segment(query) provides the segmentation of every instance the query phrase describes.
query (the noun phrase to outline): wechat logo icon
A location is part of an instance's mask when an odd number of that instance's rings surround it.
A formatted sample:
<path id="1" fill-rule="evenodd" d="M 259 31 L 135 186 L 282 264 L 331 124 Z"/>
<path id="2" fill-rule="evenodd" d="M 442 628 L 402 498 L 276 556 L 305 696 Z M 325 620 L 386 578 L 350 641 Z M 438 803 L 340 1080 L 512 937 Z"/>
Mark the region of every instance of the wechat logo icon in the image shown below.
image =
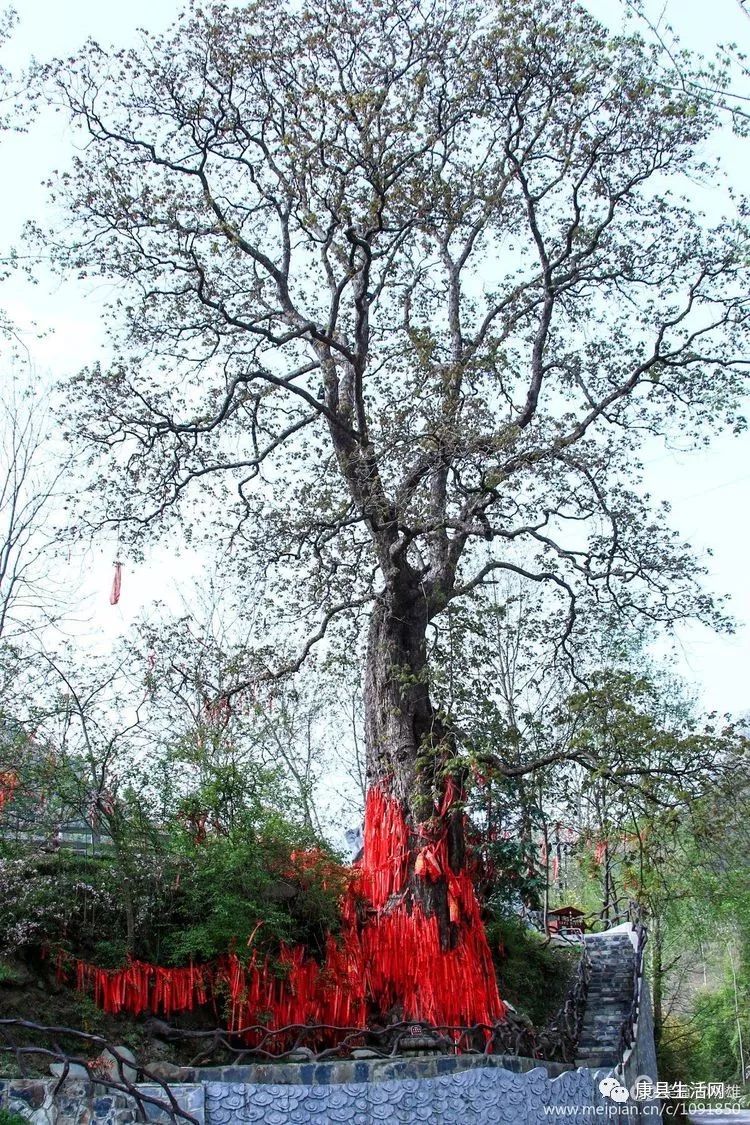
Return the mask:
<path id="1" fill-rule="evenodd" d="M 617 1103 L 625 1103 L 629 1098 L 628 1090 L 612 1075 L 606 1077 L 599 1082 L 599 1091 L 606 1097 Z"/>

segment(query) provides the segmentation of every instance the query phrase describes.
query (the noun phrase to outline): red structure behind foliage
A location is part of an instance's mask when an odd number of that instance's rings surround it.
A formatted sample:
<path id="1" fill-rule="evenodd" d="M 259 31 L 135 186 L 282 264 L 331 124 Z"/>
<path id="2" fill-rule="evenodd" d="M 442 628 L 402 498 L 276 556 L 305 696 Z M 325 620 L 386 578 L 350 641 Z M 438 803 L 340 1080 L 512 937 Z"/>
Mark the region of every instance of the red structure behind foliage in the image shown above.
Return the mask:
<path id="1" fill-rule="evenodd" d="M 0 774 L 0 813 L 5 804 L 11 800 L 18 785 L 18 776 L 12 771 L 2 771 Z"/>

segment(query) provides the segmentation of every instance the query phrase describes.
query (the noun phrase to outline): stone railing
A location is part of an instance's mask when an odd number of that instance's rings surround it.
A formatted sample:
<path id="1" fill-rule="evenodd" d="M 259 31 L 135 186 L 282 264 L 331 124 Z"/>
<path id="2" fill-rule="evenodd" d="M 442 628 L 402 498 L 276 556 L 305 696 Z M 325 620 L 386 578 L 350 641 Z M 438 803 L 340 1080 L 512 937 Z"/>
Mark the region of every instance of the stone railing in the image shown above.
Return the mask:
<path id="1" fill-rule="evenodd" d="M 637 1036 L 637 1027 L 643 996 L 648 990 L 644 985 L 644 953 L 648 935 L 645 924 L 639 920 L 635 925 L 633 931 L 635 942 L 635 956 L 633 966 L 632 1002 L 621 1030 L 619 1054 L 623 1059 L 634 1043 Z"/>
<path id="2" fill-rule="evenodd" d="M 574 978 L 563 1005 L 554 1020 L 544 1031 L 540 1037 L 541 1056 L 546 1059 L 573 1062 L 576 1057 L 591 976 L 591 963 L 585 943 L 579 943 L 580 957 Z"/>
<path id="3" fill-rule="evenodd" d="M 625 1089 L 632 1089 L 640 1078 L 649 1078 L 654 1084 L 658 1076 L 651 995 L 646 975 L 644 953 L 647 940 L 647 929 L 639 918 L 633 929 L 636 952 L 633 975 L 633 1002 L 621 1032 L 620 1043 L 620 1061 L 614 1072 Z M 637 1102 L 639 1113 L 637 1120 L 652 1121 L 659 1120 L 661 1116 L 660 1102 L 654 1097 Z M 631 1122 L 634 1116 L 631 1112 L 626 1119 Z"/>

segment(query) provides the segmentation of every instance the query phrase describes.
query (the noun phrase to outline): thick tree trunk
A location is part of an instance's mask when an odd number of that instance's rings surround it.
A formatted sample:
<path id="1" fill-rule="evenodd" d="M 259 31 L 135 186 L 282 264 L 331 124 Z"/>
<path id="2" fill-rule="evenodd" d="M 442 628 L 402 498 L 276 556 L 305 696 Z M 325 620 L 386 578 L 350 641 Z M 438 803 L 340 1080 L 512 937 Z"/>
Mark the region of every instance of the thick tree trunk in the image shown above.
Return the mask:
<path id="1" fill-rule="evenodd" d="M 470 1026 L 502 1019 L 505 1009 L 498 992 L 492 957 L 471 880 L 465 868 L 464 819 L 461 797 L 462 779 L 455 767 L 453 738 L 430 700 L 426 637 L 429 608 L 418 577 L 407 572 L 378 600 L 371 619 L 366 669 L 365 702 L 368 788 L 361 874 L 361 939 L 369 968 L 371 1010 L 379 1020 L 426 1020 L 438 1026 Z"/>
<path id="2" fill-rule="evenodd" d="M 368 786 L 376 786 L 400 803 L 409 832 L 408 874 L 405 894 L 408 907 L 417 902 L 427 914 L 437 915 L 443 949 L 453 947 L 457 930 L 451 922 L 446 877 L 428 880 L 415 874 L 415 865 L 420 849 L 443 836 L 446 840 L 449 865 L 456 874 L 464 868 L 465 851 L 462 809 L 456 804 L 440 812 L 446 792 L 446 764 L 454 752 L 454 742 L 430 700 L 426 645 L 427 611 L 424 600 L 418 593 L 410 596 L 385 595 L 375 606 L 370 624 L 365 681 L 365 723 Z"/>
<path id="3" fill-rule="evenodd" d="M 365 680 L 365 725 L 368 783 L 386 786 L 417 819 L 425 819 L 429 814 L 431 784 L 428 772 L 417 761 L 423 748 L 427 759 L 439 734 L 429 693 L 426 652 L 426 613 L 423 607 L 409 599 L 401 603 L 392 596 L 376 604 L 370 623 Z"/>

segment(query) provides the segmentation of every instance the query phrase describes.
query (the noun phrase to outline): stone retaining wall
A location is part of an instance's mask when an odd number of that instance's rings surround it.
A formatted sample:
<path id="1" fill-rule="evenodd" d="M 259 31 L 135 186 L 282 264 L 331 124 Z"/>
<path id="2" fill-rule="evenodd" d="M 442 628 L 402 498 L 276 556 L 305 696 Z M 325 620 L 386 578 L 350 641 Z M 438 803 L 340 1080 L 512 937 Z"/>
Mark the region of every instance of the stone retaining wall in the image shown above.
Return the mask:
<path id="1" fill-rule="evenodd" d="M 132 1100 L 123 1094 L 95 1095 L 91 1083 L 84 1080 L 71 1079 L 55 1094 L 57 1079 L 0 1079 L 0 1107 L 25 1117 L 35 1125 L 129 1125 L 137 1120 Z"/>
<path id="2" fill-rule="evenodd" d="M 552 1078 L 541 1066 L 524 1072 L 504 1069 L 485 1060 L 484 1065 L 468 1067 L 434 1077 L 401 1078 L 321 1084 L 211 1081 L 200 1084 L 170 1086 L 179 1104 L 189 1111 L 200 1125 L 333 1125 L 375 1125 L 380 1122 L 409 1125 L 425 1120 L 437 1125 L 539 1125 L 550 1120 L 550 1107 L 594 1105 L 596 1095 L 592 1070 L 570 1070 Z M 55 1079 L 30 1081 L 12 1080 L 1 1084 L 0 1105 L 16 1110 L 35 1125 L 128 1125 L 138 1119 L 133 1101 L 122 1094 L 94 1097 L 83 1081 L 69 1081 L 54 1098 Z M 147 1121 L 168 1123 L 169 1115 L 147 1106 Z M 159 1087 L 138 1085 L 140 1092 L 164 1098 Z"/>
<path id="3" fill-rule="evenodd" d="M 357 1082 L 375 1082 L 393 1079 L 425 1079 L 477 1068 L 499 1068 L 516 1073 L 525 1073 L 542 1065 L 551 1078 L 576 1068 L 572 1064 L 545 1062 L 541 1065 L 539 1060 L 509 1055 L 434 1055 L 343 1059 L 304 1063 L 257 1063 L 239 1066 L 181 1068 L 180 1081 L 191 1083 L 265 1084 L 324 1085 Z"/>

